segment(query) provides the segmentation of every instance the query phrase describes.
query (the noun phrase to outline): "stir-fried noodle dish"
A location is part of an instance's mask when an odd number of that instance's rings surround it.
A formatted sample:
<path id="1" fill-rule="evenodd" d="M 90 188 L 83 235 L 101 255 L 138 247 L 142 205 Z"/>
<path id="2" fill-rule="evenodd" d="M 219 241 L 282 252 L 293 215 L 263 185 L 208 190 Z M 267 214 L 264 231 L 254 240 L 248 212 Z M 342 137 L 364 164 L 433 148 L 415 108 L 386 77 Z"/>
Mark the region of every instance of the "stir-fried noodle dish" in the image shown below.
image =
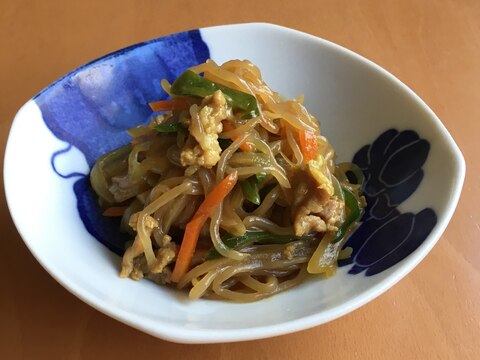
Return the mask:
<path id="1" fill-rule="evenodd" d="M 164 79 L 161 86 L 170 96 L 169 100 L 151 102 L 152 120 L 148 125 L 130 129 L 131 142 L 100 157 L 91 171 L 91 182 L 106 216 L 121 216 L 121 228 L 132 236 L 123 256 L 120 276 L 136 280 L 147 278 L 159 284 L 186 289 L 191 299 L 208 298 L 245 302 L 259 300 L 298 285 L 308 277 L 327 277 L 335 274 L 338 259 L 350 257 L 351 248 L 342 249 L 349 234 L 357 227 L 365 206 L 365 200 L 361 194 L 363 174 L 353 163 L 335 163 L 335 152 L 321 132 L 318 121 L 303 105 L 303 97 L 287 99 L 270 89 L 262 79 L 259 69 L 249 61 L 231 60 L 220 66 L 209 60 L 187 70 L 171 84 Z"/>

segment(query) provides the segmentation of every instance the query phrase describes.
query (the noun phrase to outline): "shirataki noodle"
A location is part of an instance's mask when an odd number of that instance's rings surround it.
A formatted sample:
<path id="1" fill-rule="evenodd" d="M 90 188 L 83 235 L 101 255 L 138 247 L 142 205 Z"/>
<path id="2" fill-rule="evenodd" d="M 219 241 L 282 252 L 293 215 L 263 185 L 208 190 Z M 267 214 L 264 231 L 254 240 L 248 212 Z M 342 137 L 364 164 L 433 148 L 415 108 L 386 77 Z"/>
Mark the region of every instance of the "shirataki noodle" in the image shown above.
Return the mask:
<path id="1" fill-rule="evenodd" d="M 162 80 L 162 86 L 172 99 L 150 103 L 151 108 L 156 110 L 149 125 L 130 129 L 131 143 L 101 156 L 91 171 L 91 183 L 107 216 L 121 216 L 121 229 L 132 234 L 132 241 L 126 245 L 120 276 L 135 279 L 148 278 L 162 285 L 174 285 L 181 289 L 187 289 L 191 299 L 208 298 L 244 302 L 257 301 L 298 285 L 308 277 L 321 274 L 322 279 L 335 273 L 338 259 L 350 256 L 351 249 L 342 249 L 347 237 L 358 225 L 366 203 L 362 195 L 363 173 L 352 163 L 335 164 L 335 151 L 320 132 L 319 122 L 304 108 L 302 95 L 297 99 L 285 99 L 266 85 L 258 68 L 249 61 L 232 60 L 220 66 L 209 60 L 186 71 L 172 84 Z"/>

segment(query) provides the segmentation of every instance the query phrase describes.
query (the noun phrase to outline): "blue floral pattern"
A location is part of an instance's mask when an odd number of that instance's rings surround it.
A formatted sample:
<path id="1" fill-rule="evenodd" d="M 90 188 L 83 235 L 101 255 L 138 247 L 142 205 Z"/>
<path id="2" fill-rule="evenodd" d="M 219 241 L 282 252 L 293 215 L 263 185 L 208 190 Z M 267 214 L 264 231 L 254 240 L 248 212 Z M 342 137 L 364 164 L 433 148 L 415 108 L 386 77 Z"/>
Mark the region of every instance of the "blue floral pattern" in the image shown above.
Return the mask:
<path id="1" fill-rule="evenodd" d="M 358 165 L 365 175 L 364 194 L 367 201 L 367 207 L 361 225 L 350 237 L 344 246 L 353 248 L 352 256 L 348 259 L 339 262 L 340 266 L 353 264 L 348 273 L 357 274 L 364 271 L 367 276 L 374 275 L 383 271 L 399 262 L 410 254 L 421 245 L 438 221 L 435 212 L 430 208 L 426 208 L 416 213 L 402 213 L 396 208 L 414 193 L 422 181 L 424 174 L 422 167 L 427 159 L 430 148 L 429 141 L 420 138 L 416 132 L 411 130 L 399 131 L 394 129 L 390 129 L 381 134 L 374 142 L 361 148 L 354 156 L 353 162 Z"/>

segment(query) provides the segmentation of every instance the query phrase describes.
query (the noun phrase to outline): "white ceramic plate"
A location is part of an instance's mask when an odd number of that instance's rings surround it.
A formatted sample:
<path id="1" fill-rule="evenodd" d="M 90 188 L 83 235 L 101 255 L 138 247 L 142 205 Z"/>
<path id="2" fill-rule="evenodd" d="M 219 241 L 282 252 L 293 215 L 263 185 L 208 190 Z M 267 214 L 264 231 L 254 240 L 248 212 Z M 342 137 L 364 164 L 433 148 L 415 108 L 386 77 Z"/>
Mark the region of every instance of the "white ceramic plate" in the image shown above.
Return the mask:
<path id="1" fill-rule="evenodd" d="M 91 306 L 125 323 L 158 337 L 176 342 L 195 343 L 227 342 L 263 338 L 301 330 L 324 323 L 354 310 L 387 290 L 414 268 L 427 254 L 442 234 L 457 204 L 464 178 L 465 166 L 461 153 L 442 123 L 421 99 L 391 74 L 357 54 L 324 40 L 293 30 L 269 24 L 242 24 L 208 28 L 177 34 L 135 45 L 104 57 L 75 70 L 47 88 L 24 105 L 15 117 L 7 144 L 4 167 L 5 188 L 9 207 L 16 226 L 29 249 L 47 271 L 66 288 Z M 366 194 L 370 205 L 362 225 L 349 241 L 354 250 L 353 258 L 343 263 L 336 276 L 326 281 L 311 280 L 294 289 L 257 303 L 243 304 L 207 300 L 189 301 L 185 294 L 144 281 L 121 280 L 118 276 L 120 257 L 110 250 L 119 251 L 117 231 L 102 220 L 88 185 L 88 170 L 99 155 L 128 141 L 125 129 L 147 120 L 149 110 L 146 103 L 164 96 L 158 83 L 163 76 L 171 81 L 188 67 L 204 61 L 209 57 L 220 63 L 235 58 L 248 59 L 259 66 L 267 82 L 272 88 L 289 97 L 305 94 L 306 106 L 321 122 L 322 133 L 328 137 L 338 152 L 339 161 L 356 161 L 368 176 Z"/>

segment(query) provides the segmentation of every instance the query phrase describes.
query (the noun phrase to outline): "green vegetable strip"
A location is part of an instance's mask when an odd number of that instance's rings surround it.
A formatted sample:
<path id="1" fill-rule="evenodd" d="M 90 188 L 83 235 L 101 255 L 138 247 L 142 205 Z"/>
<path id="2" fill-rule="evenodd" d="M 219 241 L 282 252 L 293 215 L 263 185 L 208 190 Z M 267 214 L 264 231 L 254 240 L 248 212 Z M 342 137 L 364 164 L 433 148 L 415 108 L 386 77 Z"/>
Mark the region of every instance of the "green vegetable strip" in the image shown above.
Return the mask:
<path id="1" fill-rule="evenodd" d="M 202 98 L 211 95 L 217 90 L 221 90 L 227 102 L 233 109 L 245 111 L 244 118 L 251 118 L 259 115 L 259 111 L 256 99 L 255 97 L 249 94 L 226 87 L 208 80 L 200 76 L 189 70 L 186 70 L 183 74 L 178 77 L 172 85 L 170 90 L 172 94 L 180 96 L 190 96 Z"/>
<path id="2" fill-rule="evenodd" d="M 259 183 L 263 183 L 265 181 L 267 174 L 264 172 L 260 172 L 255 175 L 258 182 Z"/>
<path id="3" fill-rule="evenodd" d="M 285 244 L 296 239 L 293 235 L 276 235 L 268 232 L 260 231 L 247 231 L 244 235 L 240 236 L 233 236 L 229 234 L 222 236 L 222 240 L 226 246 L 233 249 L 237 249 L 255 243 L 266 245 L 271 244 Z M 211 248 L 206 255 L 206 259 L 209 260 L 217 258 L 221 256 L 215 249 L 216 248 Z"/>
<path id="4" fill-rule="evenodd" d="M 342 188 L 343 194 L 344 192 L 345 204 L 350 211 L 349 215 L 337 232 L 331 243 L 335 243 L 339 241 L 344 237 L 346 232 L 351 225 L 358 220 L 361 214 L 360 205 L 356 197 L 348 190 Z"/>
<path id="5" fill-rule="evenodd" d="M 179 131 L 184 129 L 184 127 L 181 123 L 175 122 L 174 123 L 164 124 L 159 125 L 155 126 L 155 128 L 158 132 L 163 133 L 175 133 Z"/>
<path id="6" fill-rule="evenodd" d="M 260 205 L 261 201 L 257 181 L 255 176 L 252 176 L 247 179 L 240 182 L 242 189 L 244 195 L 246 199 L 256 205 Z"/>

